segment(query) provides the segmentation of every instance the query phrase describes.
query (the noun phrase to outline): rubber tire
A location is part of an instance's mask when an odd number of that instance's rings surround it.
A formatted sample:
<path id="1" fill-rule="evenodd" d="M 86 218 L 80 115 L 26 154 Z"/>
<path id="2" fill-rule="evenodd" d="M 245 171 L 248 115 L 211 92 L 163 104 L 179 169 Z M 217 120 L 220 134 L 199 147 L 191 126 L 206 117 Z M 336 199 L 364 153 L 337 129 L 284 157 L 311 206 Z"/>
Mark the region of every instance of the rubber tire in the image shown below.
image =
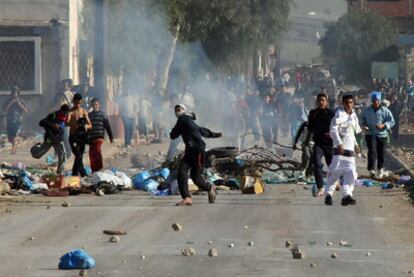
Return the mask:
<path id="1" fill-rule="evenodd" d="M 207 152 L 207 156 L 213 156 L 213 155 L 217 158 L 233 157 L 237 156 L 238 152 L 238 148 L 236 147 L 219 147 L 217 148 L 213 148 L 208 151 Z"/>

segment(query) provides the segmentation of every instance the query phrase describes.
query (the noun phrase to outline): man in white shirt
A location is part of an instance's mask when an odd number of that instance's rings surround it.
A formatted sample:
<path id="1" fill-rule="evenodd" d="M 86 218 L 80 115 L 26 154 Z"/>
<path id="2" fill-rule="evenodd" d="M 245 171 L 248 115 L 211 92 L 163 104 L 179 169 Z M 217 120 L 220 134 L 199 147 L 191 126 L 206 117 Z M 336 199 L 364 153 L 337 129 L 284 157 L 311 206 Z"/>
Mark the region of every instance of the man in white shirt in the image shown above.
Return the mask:
<path id="1" fill-rule="evenodd" d="M 337 182 L 342 175 L 343 179 L 343 185 L 342 183 L 343 196 L 341 204 L 342 206 L 355 205 L 356 201 L 353 197 L 354 184 L 357 178 L 356 164 L 355 161 L 356 152 L 360 152 L 355 135 L 361 133 L 362 131 L 359 125 L 358 118 L 354 110 L 354 100 L 352 95 L 344 95 L 342 98 L 343 107 L 337 109 L 334 117 L 331 122 L 330 129 L 330 135 L 333 141 L 333 158 L 328 170 L 325 204 L 329 206 L 333 205 L 332 197 L 334 193 Z"/>

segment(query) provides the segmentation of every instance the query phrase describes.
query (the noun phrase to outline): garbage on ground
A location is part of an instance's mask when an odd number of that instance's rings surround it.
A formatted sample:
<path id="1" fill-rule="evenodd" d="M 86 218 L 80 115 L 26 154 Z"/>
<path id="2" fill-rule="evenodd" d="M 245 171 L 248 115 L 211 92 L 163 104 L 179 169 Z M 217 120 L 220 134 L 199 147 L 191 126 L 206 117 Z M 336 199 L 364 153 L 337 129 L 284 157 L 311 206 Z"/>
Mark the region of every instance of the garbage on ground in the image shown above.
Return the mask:
<path id="1" fill-rule="evenodd" d="M 59 266 L 58 264 L 59 269 L 90 269 L 96 267 L 96 263 L 94 259 L 85 251 L 81 249 L 75 249 L 63 255 L 60 259 Z"/>

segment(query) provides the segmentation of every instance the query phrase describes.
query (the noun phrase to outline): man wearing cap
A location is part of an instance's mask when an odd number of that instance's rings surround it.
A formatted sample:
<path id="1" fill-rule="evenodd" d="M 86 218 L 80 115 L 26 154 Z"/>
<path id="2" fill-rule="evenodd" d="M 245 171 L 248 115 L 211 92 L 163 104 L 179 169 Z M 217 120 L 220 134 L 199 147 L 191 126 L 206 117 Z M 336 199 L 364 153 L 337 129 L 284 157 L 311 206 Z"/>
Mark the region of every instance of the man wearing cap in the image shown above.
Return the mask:
<path id="1" fill-rule="evenodd" d="M 368 166 L 367 168 L 371 177 L 383 178 L 384 176 L 383 165 L 384 167 L 385 146 L 388 136 L 388 132 L 395 124 L 393 115 L 390 110 L 381 104 L 382 93 L 378 92 L 373 92 L 371 95 L 371 102 L 372 104 L 364 109 L 361 115 L 361 124 L 365 130 L 366 133 L 365 137 L 368 150 Z M 377 163 L 377 174 L 375 171 L 375 160 Z"/>
<path id="2" fill-rule="evenodd" d="M 355 134 L 360 134 L 362 131 L 359 125 L 358 118 L 353 108 L 354 106 L 354 100 L 352 95 L 347 94 L 342 97 L 342 101 L 343 107 L 338 108 L 330 125 L 330 131 L 329 133 L 333 141 L 333 156 L 332 161 L 329 166 L 327 180 L 325 203 L 326 205 L 331 206 L 333 203 L 332 197 L 335 191 L 337 182 L 342 175 L 343 179 L 343 185 L 342 183 L 343 196 L 341 204 L 342 206 L 355 205 L 356 201 L 353 197 L 354 184 L 357 178 L 355 155 L 359 148 L 356 139 Z"/>
<path id="3" fill-rule="evenodd" d="M 4 110 L 7 115 L 7 131 L 8 139 L 12 146 L 11 153 L 14 154 L 17 152 L 17 145 L 16 138 L 20 130 L 21 124 L 22 124 L 23 114 L 28 112 L 28 107 L 24 100 L 20 98 L 20 89 L 16 86 L 11 89 L 11 97 L 5 102 Z"/>
<path id="4" fill-rule="evenodd" d="M 208 192 L 209 203 L 215 203 L 215 186 L 207 182 L 202 176 L 204 168 L 205 156 L 205 143 L 202 139 L 202 137 L 209 138 L 218 138 L 222 136 L 222 134 L 213 132 L 206 128 L 200 127 L 194 122 L 194 115 L 187 112 L 187 108 L 182 104 L 177 104 L 174 108 L 177 119 L 176 124 L 171 131 L 170 136 L 172 140 L 176 139 L 181 136 L 185 145 L 185 153 L 180 163 L 177 175 L 177 179 L 182 201 L 176 204 L 178 206 L 191 206 L 192 202 L 191 195 L 188 188 L 188 172 L 190 169 L 190 176 L 194 183 L 200 188 Z"/>

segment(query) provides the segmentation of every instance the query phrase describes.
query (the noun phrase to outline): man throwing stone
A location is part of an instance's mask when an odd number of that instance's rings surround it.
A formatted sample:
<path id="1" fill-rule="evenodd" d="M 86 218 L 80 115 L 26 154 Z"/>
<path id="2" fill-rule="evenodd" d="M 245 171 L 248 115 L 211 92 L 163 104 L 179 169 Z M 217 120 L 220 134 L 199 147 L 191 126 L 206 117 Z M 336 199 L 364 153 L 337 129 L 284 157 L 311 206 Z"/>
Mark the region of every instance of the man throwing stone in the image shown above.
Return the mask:
<path id="1" fill-rule="evenodd" d="M 336 183 L 342 175 L 343 179 L 343 185 L 342 183 L 343 196 L 341 204 L 342 206 L 355 205 L 356 201 L 353 197 L 354 184 L 357 178 L 355 155 L 359 148 L 357 144 L 355 134 L 361 133 L 362 131 L 359 125 L 358 118 L 353 108 L 354 106 L 354 100 L 352 95 L 344 95 L 342 98 L 343 107 L 339 108 L 336 112 L 334 117 L 331 122 L 330 129 L 330 135 L 333 141 L 333 158 L 328 170 L 325 204 L 329 206 L 333 205 L 332 197 L 335 191 Z"/>
<path id="2" fill-rule="evenodd" d="M 185 144 L 185 153 L 182 159 L 178 170 L 177 177 L 178 185 L 181 196 L 183 200 L 176 204 L 178 206 L 191 206 L 192 202 L 191 195 L 188 188 L 188 172 L 190 169 L 190 175 L 194 183 L 200 188 L 208 192 L 209 203 L 215 203 L 215 186 L 207 182 L 202 176 L 204 168 L 205 156 L 205 144 L 201 137 L 210 138 L 218 138 L 222 136 L 222 134 L 213 132 L 206 128 L 200 127 L 194 122 L 194 114 L 188 113 L 186 107 L 182 104 L 177 104 L 174 109 L 177 120 L 176 124 L 170 134 L 170 138 L 173 140 L 181 136 Z"/>

